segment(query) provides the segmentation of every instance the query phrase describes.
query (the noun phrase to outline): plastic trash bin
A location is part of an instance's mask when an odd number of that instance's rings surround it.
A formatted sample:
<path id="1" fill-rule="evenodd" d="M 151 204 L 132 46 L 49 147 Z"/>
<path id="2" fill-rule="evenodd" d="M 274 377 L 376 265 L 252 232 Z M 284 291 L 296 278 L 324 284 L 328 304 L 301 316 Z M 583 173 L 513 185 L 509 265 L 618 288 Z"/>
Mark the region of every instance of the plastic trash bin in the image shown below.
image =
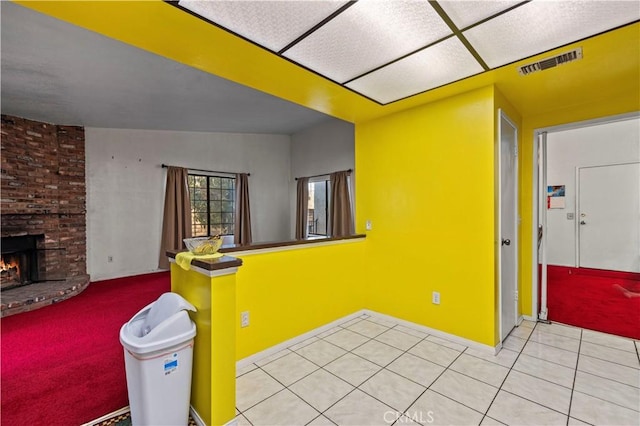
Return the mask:
<path id="1" fill-rule="evenodd" d="M 196 326 L 190 319 L 187 310 L 196 311 L 195 307 L 176 293 L 166 293 L 138 312 L 130 321 L 123 325 L 120 331 L 120 341 L 124 347 L 125 366 L 132 425 L 187 425 L 189 414 L 193 349 Z"/>

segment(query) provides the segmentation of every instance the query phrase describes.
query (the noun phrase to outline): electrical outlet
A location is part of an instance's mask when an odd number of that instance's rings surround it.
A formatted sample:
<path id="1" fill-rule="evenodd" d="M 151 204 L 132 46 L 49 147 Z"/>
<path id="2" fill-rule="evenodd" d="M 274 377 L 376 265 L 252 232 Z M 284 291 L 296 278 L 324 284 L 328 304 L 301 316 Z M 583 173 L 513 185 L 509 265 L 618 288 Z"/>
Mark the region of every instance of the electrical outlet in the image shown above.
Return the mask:
<path id="1" fill-rule="evenodd" d="M 108 263 L 112 263 L 113 261 L 113 256 L 108 256 Z"/>
<path id="2" fill-rule="evenodd" d="M 245 311 L 241 313 L 241 327 L 245 327 L 249 326 L 249 311 Z"/>
<path id="3" fill-rule="evenodd" d="M 432 293 L 432 303 L 438 305 L 440 304 L 440 293 L 435 291 L 433 292 Z"/>
<path id="4" fill-rule="evenodd" d="M 372 230 L 372 224 L 371 220 L 366 220 L 365 227 L 366 230 L 368 231 Z"/>

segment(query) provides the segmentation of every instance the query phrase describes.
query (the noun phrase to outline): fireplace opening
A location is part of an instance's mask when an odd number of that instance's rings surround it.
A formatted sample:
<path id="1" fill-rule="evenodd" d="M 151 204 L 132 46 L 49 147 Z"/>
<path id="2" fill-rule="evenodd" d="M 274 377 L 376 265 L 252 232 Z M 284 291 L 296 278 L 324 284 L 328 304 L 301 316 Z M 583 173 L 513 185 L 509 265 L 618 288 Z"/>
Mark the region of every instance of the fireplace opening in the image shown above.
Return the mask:
<path id="1" fill-rule="evenodd" d="M 16 254 L 10 253 L 12 254 L 2 254 L 0 261 L 0 288 L 11 288 L 20 285 L 25 285 L 27 280 L 24 273 L 21 273 L 21 269 L 20 266 L 25 264 L 26 260 L 24 254 L 20 253 Z"/>
<path id="2" fill-rule="evenodd" d="M 12 237 L 2 237 L 0 253 L 0 289 L 4 290 L 43 281 L 54 281 L 66 279 L 66 263 L 64 259 L 64 249 L 57 248 L 47 249 L 41 248 L 44 244 L 44 234 Z"/>
<path id="3" fill-rule="evenodd" d="M 37 254 L 38 240 L 44 238 L 43 234 L 2 238 L 1 244 L 0 271 L 0 287 L 2 290 L 32 283 L 38 281 L 38 258 Z"/>

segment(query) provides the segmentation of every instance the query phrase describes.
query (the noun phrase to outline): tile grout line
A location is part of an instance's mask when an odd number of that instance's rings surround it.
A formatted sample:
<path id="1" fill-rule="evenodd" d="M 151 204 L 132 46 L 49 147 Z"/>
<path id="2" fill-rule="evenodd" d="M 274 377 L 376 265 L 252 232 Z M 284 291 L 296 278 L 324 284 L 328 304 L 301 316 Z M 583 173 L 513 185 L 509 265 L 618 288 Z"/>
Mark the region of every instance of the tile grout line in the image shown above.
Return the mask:
<path id="1" fill-rule="evenodd" d="M 360 388 L 361 386 L 373 377 L 378 374 L 383 370 L 388 370 L 386 367 L 405 354 L 412 348 L 427 338 L 426 337 L 422 338 L 417 342 L 399 355 L 395 358 L 384 367 L 383 367 L 371 376 L 361 383 L 359 385 L 355 386 L 348 382 L 346 382 L 355 387 L 352 390 L 325 409 L 322 413 L 323 415 L 330 409 L 356 390 L 358 390 L 368 396 L 376 400 L 386 406 L 391 408 L 388 403 L 386 403 L 371 395 Z M 351 351 L 346 351 L 348 352 L 335 359 L 338 359 L 349 353 L 366 361 L 372 362 L 368 360 Z M 389 371 L 402 377 L 414 383 L 418 383 L 404 376 L 394 372 L 390 370 Z M 342 380 L 342 379 L 329 370 L 324 370 Z M 388 331 L 396 327 L 397 324 L 391 327 L 388 327 Z M 392 345 L 388 345 L 393 347 L 402 351 L 403 350 Z M 375 340 L 375 338 L 370 338 L 368 341 Z M 353 349 L 356 349 L 363 345 L 361 345 Z M 373 363 L 374 365 L 379 366 L 378 364 Z M 377 340 L 377 342 L 384 343 Z M 412 337 L 417 337 L 416 335 Z"/>
<path id="2" fill-rule="evenodd" d="M 288 386 L 283 383 L 262 367 L 264 367 L 284 357 L 294 353 L 310 363 L 314 364 L 317 368 L 292 383 L 291 384 L 292 385 L 308 377 L 312 374 L 321 369 L 328 372 L 332 374 L 330 371 L 326 370 L 321 366 L 299 354 L 295 351 L 290 349 L 290 347 L 288 347 L 279 352 L 289 351 L 289 353 L 274 359 L 261 366 L 256 363 L 252 363 L 258 367 L 250 372 L 254 371 L 258 369 L 265 373 L 283 387 L 283 388 L 252 405 L 243 411 L 241 411 L 236 405 L 236 409 L 239 411 L 239 415 L 244 415 L 244 413 L 264 402 L 275 395 L 276 395 L 284 390 L 288 390 L 316 411 L 320 413 L 319 415 L 324 414 L 318 410 L 312 405 L 308 401 L 304 400 L 301 396 L 289 389 L 290 385 Z M 315 337 L 319 340 L 323 340 L 327 343 L 331 344 L 343 350 L 346 350 L 328 341 L 324 337 L 328 337 L 340 331 L 341 330 L 337 330 L 321 338 L 317 337 L 318 335 L 311 337 Z M 348 329 L 339 324 L 334 328 L 341 328 L 344 330 Z M 336 359 L 343 357 L 346 353 L 350 353 L 350 351 L 347 351 Z M 310 345 L 304 345 L 301 349 Z M 245 415 L 244 417 L 250 422 L 248 418 Z M 349 322 L 354 321 L 353 320 L 347 321 Z M 315 342 L 309 343 L 311 344 L 316 343 Z M 369 340 L 373 340 L 370 337 Z M 323 334 L 322 332 L 318 334 Z M 310 338 L 305 340 L 310 340 Z M 338 378 L 342 380 L 339 376 Z M 314 419 L 318 417 L 317 415 Z M 367 319 L 363 318 L 362 320 Z M 244 374 L 248 374 L 248 372 Z M 243 375 L 238 377 L 242 377 Z"/>
<path id="3" fill-rule="evenodd" d="M 574 369 L 574 378 L 572 386 L 570 388 L 533 375 L 516 370 L 520 373 L 525 374 L 531 377 L 551 383 L 571 390 L 570 404 L 569 404 L 567 416 L 567 424 L 570 417 L 571 418 L 570 412 L 572 403 L 573 395 L 575 387 L 575 382 L 578 370 L 579 357 L 581 356 L 580 351 L 582 340 L 581 336 L 580 341 L 579 348 L 577 353 L 578 357 L 576 359 L 576 365 Z M 545 405 L 535 401 L 531 400 L 520 395 L 515 394 L 506 390 L 504 391 L 516 396 L 524 399 L 559 413 L 565 415 L 565 413 L 563 413 L 554 408 Z M 625 406 L 612 401 L 607 400 L 597 396 L 586 394 L 592 398 L 611 404 L 615 405 L 622 408 L 631 410 L 636 411 Z M 583 372 L 583 373 L 591 375 L 595 377 L 615 382 L 626 386 L 635 387 L 607 377 L 598 376 L 598 375 L 587 372 Z M 582 337 L 582 329 L 580 329 L 581 335 Z M 601 346 L 606 346 L 604 345 L 595 344 Z M 541 359 L 533 356 L 534 358 Z M 591 342 L 586 341 L 590 344 Z M 586 354 L 582 356 L 587 356 Z M 561 364 L 553 363 L 559 365 Z M 571 368 L 566 366 L 565 366 L 567 368 Z M 598 359 L 598 358 L 592 357 Z"/>
<path id="4" fill-rule="evenodd" d="M 575 379 L 577 375 L 578 368 L 577 367 L 579 360 L 580 353 L 578 352 L 578 356 L 576 359 L 576 365 L 574 369 L 574 380 L 572 385 L 570 388 L 550 381 L 533 375 L 516 370 L 514 370 L 518 372 L 527 375 L 536 379 L 544 381 L 571 390 L 570 402 L 568 409 L 568 413 L 563 413 L 552 407 L 547 406 L 538 402 L 514 393 L 506 390 L 503 391 L 511 394 L 551 410 L 567 416 L 567 424 L 570 417 L 571 402 L 572 402 L 574 388 L 575 386 Z M 611 403 L 618 406 L 624 408 L 628 408 L 623 406 L 593 395 L 588 395 L 593 398 L 600 400 L 604 402 Z M 595 377 L 599 377 L 605 379 L 614 381 L 614 380 L 594 375 Z M 581 332 L 582 335 L 582 329 Z"/>
<path id="5" fill-rule="evenodd" d="M 253 364 L 257 367 L 249 372 L 254 371 L 258 369 L 262 371 L 282 386 L 283 388 L 254 404 L 245 410 L 243 412 L 236 407 L 239 413 L 238 415 L 242 415 L 251 423 L 244 413 L 284 390 L 288 390 L 295 395 L 312 408 L 321 413 L 318 415 L 324 415 L 325 412 L 352 393 L 357 389 L 370 397 L 391 408 L 388 404 L 369 394 L 359 387 L 383 370 L 386 370 L 421 386 L 425 386 L 423 384 L 416 382 L 412 379 L 388 369 L 387 368 L 388 366 L 403 355 L 408 354 L 416 357 L 420 359 L 434 364 L 444 368 L 444 370 L 432 381 L 430 385 L 425 387 L 425 390 L 408 406 L 411 407 L 446 371 L 450 369 L 448 368 L 469 348 L 465 346 L 465 349 L 458 354 L 454 360 L 445 367 L 430 360 L 425 359 L 419 356 L 409 353 L 409 351 L 419 344 L 425 341 L 448 349 L 457 351 L 457 350 L 427 339 L 431 334 L 427 334 L 423 337 L 419 337 L 396 329 L 399 324 L 388 326 L 373 322 L 388 329 L 373 337 L 366 336 L 348 328 L 340 324 L 335 327 L 350 331 L 368 339 L 368 340 L 350 350 L 347 350 L 325 339 L 341 330 L 337 330 L 321 338 L 315 336 L 318 340 L 297 349 L 301 349 L 318 341 L 322 340 L 345 351 L 346 352 L 324 366 L 320 366 L 314 362 L 306 358 L 289 347 L 284 349 L 282 352 L 286 351 L 290 352 L 286 354 L 274 359 L 263 365 Z M 345 381 L 332 372 L 323 368 L 338 359 L 343 357 L 348 353 L 380 367 L 380 365 L 373 362 L 352 351 L 374 340 L 379 343 L 384 344 L 402 351 L 398 356 L 384 366 L 383 366 L 375 373 L 353 389 L 323 411 L 321 412 L 311 404 L 275 377 L 271 375 L 268 371 L 264 370 L 263 367 L 293 353 L 299 356 L 317 366 L 318 368 L 297 380 L 290 385 L 292 385 L 302 380 L 321 369 L 339 379 Z M 404 351 L 397 347 L 378 340 L 376 338 L 392 329 L 403 334 L 417 338 L 419 340 Z M 466 407 L 467 406 L 434 390 L 437 393 L 449 399 Z M 354 325 L 369 318 L 362 318 L 349 326 Z M 350 382 L 345 382 L 352 386 L 353 386 Z M 406 411 L 401 413 L 406 415 Z M 347 322 L 355 321 L 353 319 Z M 475 380 L 473 377 L 467 376 Z M 473 410 L 470 406 L 469 408 Z"/>
<path id="6" fill-rule="evenodd" d="M 630 368 L 640 369 L 624 364 L 618 362 L 600 358 L 592 355 L 583 354 L 583 356 L 587 356 L 601 361 L 605 361 L 616 365 L 625 367 Z M 531 342 L 549 347 L 557 350 L 561 350 L 566 352 L 580 354 L 578 351 L 574 351 L 543 343 L 535 340 L 531 340 Z M 560 363 L 535 356 L 536 355 L 524 354 L 526 355 L 549 362 L 569 368 L 572 368 Z M 602 346 L 609 349 L 617 349 L 608 346 L 587 341 L 585 342 L 588 343 L 599 346 Z M 630 352 L 621 350 L 619 351 L 625 352 L 632 353 Z M 579 349 L 581 346 L 581 341 L 579 344 Z M 572 340 L 578 340 L 577 338 Z M 527 338 L 527 343 L 529 340 Z"/>
<path id="7" fill-rule="evenodd" d="M 594 330 L 590 330 L 578 327 L 572 328 L 580 331 L 580 337 L 576 338 L 562 334 L 557 334 L 550 330 L 540 330 L 556 336 L 576 340 L 590 344 L 600 346 L 605 348 L 622 352 L 632 353 L 637 352 L 637 348 L 634 339 L 622 336 L 615 335 Z M 583 335 L 583 331 L 591 331 L 626 341 L 631 342 L 634 346 L 634 350 L 630 351 L 616 347 L 610 344 L 594 342 L 584 338 Z M 532 340 L 537 343 L 542 344 L 567 351 L 571 351 L 570 350 L 549 344 Z M 555 325 L 559 327 L 565 327 L 570 328 L 571 326 L 553 322 L 547 325 L 551 326 Z"/>
<path id="8" fill-rule="evenodd" d="M 318 416 L 323 416 L 333 423 L 336 424 L 329 418 L 323 414 L 332 407 L 354 392 L 357 389 L 375 399 L 376 398 L 359 389 L 361 385 L 384 369 L 386 368 L 381 366 L 381 369 L 368 378 L 362 383 L 360 385 L 356 386 L 338 376 L 332 372 L 324 368 L 331 363 L 343 357 L 348 354 L 355 356 L 373 364 L 379 367 L 379 365 L 370 361 L 365 358 L 360 356 L 352 351 L 358 348 L 375 339 L 375 337 L 371 337 L 365 336 L 353 330 L 349 330 L 348 327 L 344 327 L 340 324 L 336 326 L 344 330 L 348 330 L 359 335 L 367 338 L 368 340 L 350 350 L 346 350 L 346 349 L 335 344 L 325 339 L 339 331 L 337 331 L 326 336 L 318 339 L 337 347 L 345 351 L 345 353 L 339 356 L 333 360 L 323 366 L 319 366 L 314 362 L 304 357 L 303 355 L 299 354 L 295 351 L 290 352 L 295 353 L 320 368 L 317 369 L 293 383 L 292 385 L 300 381 L 314 373 L 318 371 L 318 370 L 322 370 L 353 387 L 353 389 L 344 395 L 328 407 L 322 411 L 318 409 L 292 390 L 289 389 L 289 386 L 285 386 L 285 389 L 287 389 L 307 404 L 320 413 L 320 414 L 313 419 L 320 417 Z M 369 318 L 361 318 L 361 320 L 354 323 L 349 326 L 354 325 Z M 388 329 L 378 335 L 382 334 L 392 328 L 392 327 L 383 326 Z M 377 400 L 387 406 L 390 406 L 384 402 Z M 355 320 L 351 320 L 347 322 L 351 322 Z"/>
<path id="9" fill-rule="evenodd" d="M 590 355 L 582 354 L 564 349 L 559 348 L 541 343 L 536 341 L 532 341 L 532 342 L 556 349 L 562 350 L 566 352 L 574 353 L 580 356 L 580 355 L 600 361 L 607 362 L 619 366 L 629 368 L 634 368 L 627 365 L 603 359 L 596 357 Z M 524 355 L 554 364 L 562 367 L 569 368 L 573 368 L 555 361 L 547 359 L 542 358 L 535 355 L 529 354 L 524 354 Z M 615 381 L 619 383 L 626 384 L 626 383 L 618 381 L 618 380 L 603 376 L 599 376 L 593 373 L 588 373 L 602 378 L 603 378 Z M 632 385 L 628 386 L 636 387 Z M 524 348 L 523 349 L 521 352 L 523 352 Z"/>
<path id="10" fill-rule="evenodd" d="M 568 426 L 569 420 L 571 417 L 571 411 L 573 400 L 574 391 L 575 387 L 575 383 L 577 375 L 578 370 L 578 366 L 580 358 L 580 350 L 582 343 L 582 329 L 580 332 L 581 339 L 580 340 L 578 351 L 578 355 L 576 359 L 576 363 L 575 367 L 573 383 L 571 388 L 571 392 L 569 404 L 567 422 L 567 426 Z"/>
<path id="11" fill-rule="evenodd" d="M 369 317 L 357 317 L 335 327 L 335 331 L 326 335 L 321 338 L 316 335 L 308 339 L 317 338 L 308 344 L 293 350 L 288 347 L 285 349 L 289 352 L 282 356 L 270 361 L 262 366 L 252 363 L 255 368 L 236 377 L 236 379 L 256 370 L 260 370 L 280 384 L 283 388 L 255 404 L 243 411 L 238 410 L 236 417 L 241 415 L 251 424 L 250 420 L 244 415 L 244 413 L 286 389 L 318 413 L 309 423 L 323 416 L 332 423 L 336 423 L 325 415 L 327 411 L 353 393 L 356 389 L 375 400 L 388 407 L 396 409 L 387 403 L 364 391 L 361 386 L 385 370 L 390 373 L 396 374 L 401 377 L 419 385 L 424 387 L 424 385 L 393 371 L 388 368 L 391 364 L 407 353 L 422 360 L 433 363 L 433 361 L 411 353 L 409 351 L 422 342 L 427 342 L 452 350 L 458 351 L 458 349 L 453 348 L 439 342 L 428 339 L 431 334 L 425 334 L 421 337 L 406 332 L 397 328 L 400 324 L 389 325 L 389 324 L 380 324 L 374 321 L 368 321 L 386 329 L 372 337 L 352 329 L 348 328 L 369 319 Z M 325 367 L 338 359 L 344 357 L 347 353 L 380 367 L 377 371 L 357 386 L 345 381 L 354 388 L 324 410 L 322 412 L 292 390 L 291 391 L 290 386 L 306 378 L 320 370 L 325 371 L 340 380 L 345 380 L 330 371 L 325 369 Z M 539 323 L 537 321 L 526 339 L 522 339 L 526 342 L 521 349 L 517 351 L 517 355 L 503 380 L 490 404 L 484 413 L 479 412 L 479 411 L 441 393 L 431 388 L 448 369 L 457 373 L 491 386 L 494 386 L 483 381 L 452 369 L 451 367 L 464 353 L 474 358 L 504 367 L 505 365 L 466 353 L 469 348 L 467 345 L 444 369 L 408 406 L 404 411 L 396 410 L 403 415 L 407 417 L 408 409 L 412 406 L 429 390 L 472 410 L 483 414 L 482 421 L 488 416 L 488 412 L 495 401 L 497 394 L 503 391 L 538 405 L 567 416 L 567 425 L 569 421 L 577 375 L 580 352 L 584 338 L 582 329 L 580 329 L 580 338 L 578 339 L 553 333 L 547 330 L 538 329 L 541 332 L 545 332 L 557 336 L 574 340 L 579 340 L 576 363 L 574 369 L 574 375 L 569 406 L 567 415 L 555 409 L 531 400 L 503 389 L 504 384 L 513 370 L 531 377 L 566 388 L 567 387 L 533 375 L 513 369 L 523 353 L 524 349 L 529 341 L 532 341 L 539 344 L 568 352 L 574 352 L 569 350 L 533 340 L 531 338 L 538 327 Z M 317 367 L 312 371 L 297 380 L 287 387 L 280 381 L 263 369 L 267 365 L 280 359 L 293 353 Z M 321 366 L 296 351 L 302 349 L 312 344 L 323 340 L 329 344 L 346 352 L 323 366 Z M 401 351 L 399 354 L 384 365 L 381 365 L 366 358 L 353 351 L 373 341 Z M 325 339 L 339 331 L 340 329 L 349 331 L 355 333 L 359 336 L 366 338 L 365 341 L 349 350 L 347 350 Z M 413 337 L 419 340 L 405 350 L 391 344 L 376 339 L 383 334 L 392 330 Z M 567 368 L 567 366 L 535 356 L 527 354 L 527 355 L 542 361 L 547 362 Z M 607 377 L 603 377 L 587 372 L 586 374 L 634 387 L 632 386 Z M 594 398 L 617 405 L 623 408 L 627 407 L 606 400 L 598 397 L 592 396 Z M 636 355 L 640 359 L 640 350 L 633 340 Z M 591 344 L 613 349 L 618 349 L 602 344 L 590 342 Z M 630 368 L 634 368 L 626 365 L 613 362 L 614 364 Z M 592 358 L 602 361 L 612 362 L 595 357 Z M 400 420 L 399 416 L 393 424 L 397 424 Z M 433 364 L 443 367 L 442 365 L 435 363 Z M 512 351 L 512 349 L 504 348 L 504 349 Z M 344 325 L 350 323 L 348 327 Z"/>
<path id="12" fill-rule="evenodd" d="M 324 366 L 320 366 L 314 362 L 306 358 L 302 355 L 287 348 L 284 350 L 289 350 L 290 353 L 294 353 L 302 358 L 318 367 L 311 372 L 305 375 L 292 383 L 288 386 L 283 383 L 267 371 L 261 368 L 272 363 L 290 354 L 288 354 L 270 361 L 262 366 L 258 366 L 258 368 L 281 385 L 283 386 L 283 388 L 265 398 L 243 411 L 238 410 L 242 414 L 247 411 L 251 409 L 264 402 L 275 395 L 282 392 L 282 391 L 287 390 L 293 394 L 313 409 L 319 413 L 319 415 L 314 417 L 314 419 L 324 414 L 324 412 L 353 392 L 353 391 L 359 388 L 356 386 L 349 392 L 333 404 L 323 411 L 319 410 L 301 396 L 289 388 L 290 386 L 303 380 L 318 371 L 322 370 L 343 381 L 345 380 L 341 378 L 332 373 L 331 371 L 324 369 Z M 347 351 L 329 363 L 343 357 L 349 353 L 360 358 L 365 359 L 354 354 L 350 351 L 345 350 L 345 349 L 329 341 L 325 340 L 325 337 L 328 337 L 340 331 L 337 331 L 322 338 L 317 338 L 341 349 Z M 352 349 L 355 349 L 363 345 L 369 341 L 374 339 L 372 338 L 368 338 L 367 342 L 361 344 Z M 344 330 L 348 329 L 337 324 L 336 328 L 341 326 Z M 350 383 L 345 381 L 347 383 L 352 386 L 354 386 Z M 250 420 L 247 418 L 248 422 Z"/>
<path id="13" fill-rule="evenodd" d="M 502 382 L 498 388 L 498 390 L 491 401 L 486 410 L 480 423 L 487 417 L 488 417 L 488 413 L 495 400 L 502 389 L 503 386 L 521 355 L 526 345 L 529 341 L 531 336 L 539 324 L 536 320 L 536 323 L 529 334 L 523 346 L 518 353 L 514 361 Z M 507 338 L 510 336 L 508 334 Z"/>
<path id="14" fill-rule="evenodd" d="M 430 386 L 425 386 L 425 390 L 418 395 L 414 401 L 410 403 L 408 407 L 402 414 L 406 415 L 410 420 L 412 417 L 408 415 L 408 410 L 420 399 L 443 374 L 448 370 L 450 365 L 451 365 L 465 352 L 467 348 L 466 349 L 460 352 L 452 362 L 446 367 L 444 369 L 429 385 Z M 446 396 L 441 394 L 433 389 L 432 392 L 435 392 L 442 396 L 451 400 L 466 407 L 467 406 Z M 430 335 L 427 335 L 424 339 L 412 346 L 410 349 L 414 347 L 421 342 L 425 340 Z M 396 425 L 399 419 L 397 419 L 392 426 Z M 409 348 L 406 352 L 408 353 Z M 418 357 L 422 359 L 424 358 Z M 434 361 L 428 361 L 433 362 Z"/>
<path id="15" fill-rule="evenodd" d="M 420 386 L 425 387 L 425 390 L 411 403 L 407 409 L 411 407 L 430 387 L 449 367 L 444 367 L 444 370 L 433 380 L 429 386 L 424 386 L 423 384 L 416 382 L 412 379 L 388 369 L 387 367 L 399 358 L 406 354 L 412 355 L 424 361 L 424 358 L 409 353 L 410 350 L 419 344 L 427 340 L 430 334 L 426 334 L 424 337 L 420 337 L 406 333 L 400 330 L 394 330 L 396 331 L 419 339 L 416 343 L 410 346 L 405 350 L 378 340 L 376 338 L 390 330 L 394 329 L 400 324 L 396 324 L 392 326 L 384 326 L 388 329 L 374 337 L 368 339 L 369 340 L 347 352 L 366 361 L 371 362 L 375 365 L 380 366 L 352 351 L 373 340 L 379 343 L 381 343 L 402 351 L 402 353 L 400 354 L 367 379 L 334 403 L 321 413 L 323 415 L 332 407 L 336 405 L 350 394 L 354 392 L 356 389 L 386 406 L 392 408 L 389 404 L 368 393 L 359 387 L 361 386 L 373 377 L 378 374 L 383 370 L 386 370 L 391 373 L 395 374 Z M 431 343 L 436 344 L 439 346 L 445 347 L 447 346 L 437 344 L 436 342 L 428 341 Z M 324 370 L 336 377 L 340 378 L 328 370 Z M 396 410 L 399 413 L 406 414 L 406 410 L 403 412 Z M 464 351 L 464 350 L 455 358 L 457 359 Z M 337 359 L 345 355 L 344 354 L 335 359 Z M 455 359 L 449 364 L 450 366 L 455 360 Z M 433 363 L 433 361 L 425 360 L 426 361 Z M 443 367 L 441 365 L 434 363 L 436 365 Z M 349 330 L 354 332 L 358 333 L 353 330 Z M 398 418 L 394 424 L 399 420 Z M 453 349 L 447 347 L 449 349 Z"/>

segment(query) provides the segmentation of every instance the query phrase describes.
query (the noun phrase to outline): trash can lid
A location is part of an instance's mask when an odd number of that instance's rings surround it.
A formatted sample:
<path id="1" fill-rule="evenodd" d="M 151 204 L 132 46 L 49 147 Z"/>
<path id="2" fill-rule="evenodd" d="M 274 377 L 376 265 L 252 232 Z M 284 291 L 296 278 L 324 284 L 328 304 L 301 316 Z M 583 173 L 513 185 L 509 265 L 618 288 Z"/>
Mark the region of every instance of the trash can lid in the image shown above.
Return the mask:
<path id="1" fill-rule="evenodd" d="M 140 354 L 144 354 L 168 348 L 188 341 L 196 335 L 196 327 L 186 311 L 196 311 L 196 308 L 179 295 L 175 293 L 165 293 L 154 302 L 148 305 L 141 310 L 128 322 L 123 325 L 120 331 L 120 341 L 128 350 Z"/>
<path id="2" fill-rule="evenodd" d="M 196 311 L 195 307 L 178 294 L 176 293 L 168 292 L 161 295 L 152 305 L 142 325 L 142 334 L 145 335 L 152 331 L 157 326 L 164 321 L 178 312 L 184 310 Z"/>
<path id="3" fill-rule="evenodd" d="M 161 323 L 146 335 L 142 335 L 142 319 L 136 316 L 130 321 L 122 326 L 120 333 L 120 340 L 123 346 L 132 353 L 141 354 L 149 354 L 161 351 L 165 351 L 188 342 L 194 338 L 196 334 L 196 324 L 191 320 L 185 310 L 176 313 Z"/>

